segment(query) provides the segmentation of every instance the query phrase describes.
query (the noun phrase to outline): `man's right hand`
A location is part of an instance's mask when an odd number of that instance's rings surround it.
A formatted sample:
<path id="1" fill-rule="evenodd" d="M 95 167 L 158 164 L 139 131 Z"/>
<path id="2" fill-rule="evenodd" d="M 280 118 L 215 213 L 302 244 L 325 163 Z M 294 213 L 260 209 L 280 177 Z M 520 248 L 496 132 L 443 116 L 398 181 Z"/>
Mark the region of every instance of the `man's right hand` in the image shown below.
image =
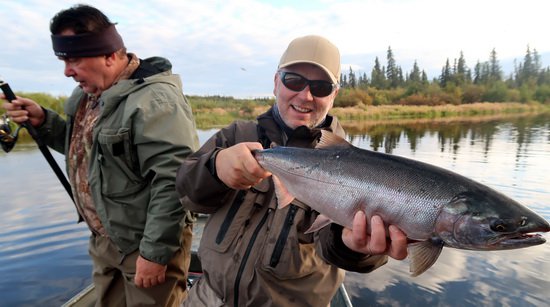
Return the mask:
<path id="1" fill-rule="evenodd" d="M 21 124 L 29 120 L 33 126 L 37 127 L 43 123 L 45 119 L 45 115 L 44 111 L 39 104 L 30 99 L 17 96 L 11 103 L 7 102 L 3 102 L 2 106 L 6 111 L 7 115 L 16 123 Z M 5 95 L 0 93 L 0 99 L 6 100 Z"/>
<path id="2" fill-rule="evenodd" d="M 262 168 L 253 156 L 252 151 L 263 149 L 262 144 L 255 142 L 243 142 L 219 151 L 216 157 L 216 170 L 218 178 L 227 186 L 234 189 L 248 189 L 258 183 L 263 179 L 270 176 L 272 174 Z"/>

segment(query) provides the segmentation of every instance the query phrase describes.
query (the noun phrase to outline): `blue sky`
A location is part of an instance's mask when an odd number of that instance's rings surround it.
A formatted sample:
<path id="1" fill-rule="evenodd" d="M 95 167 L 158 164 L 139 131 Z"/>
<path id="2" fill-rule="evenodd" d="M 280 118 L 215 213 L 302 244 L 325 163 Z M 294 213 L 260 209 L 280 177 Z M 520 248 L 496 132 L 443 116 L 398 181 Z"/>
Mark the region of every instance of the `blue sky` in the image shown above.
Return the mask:
<path id="1" fill-rule="evenodd" d="M 550 66 L 550 40 L 547 14 L 550 8 L 548 0 L 385 0 L 345 0 L 289 1 L 249 0 L 232 1 L 150 0 L 99 0 L 87 2 L 102 10 L 117 26 L 129 51 L 134 52 L 140 57 L 163 56 L 172 60 L 174 72 L 182 76 L 185 93 L 191 95 L 221 95 L 239 97 L 266 97 L 272 95 L 273 77 L 279 58 L 289 42 L 296 37 L 309 34 L 320 34 L 332 40 L 341 50 L 343 71 L 347 72 L 351 66 L 355 71 L 369 75 L 376 56 L 385 65 L 386 50 L 391 46 L 398 65 L 407 73 L 416 59 L 420 68 L 425 70 L 430 78 L 437 77 L 447 58 L 452 61 L 463 52 L 468 66 L 473 69 L 477 61 L 487 61 L 492 48 L 496 49 L 498 58 L 507 73 L 511 72 L 513 59 L 522 60 L 528 45 L 543 56 L 543 66 Z M 52 54 L 48 25 L 53 14 L 78 2 L 61 0 L 28 0 L 20 1 L 0 0 L 0 77 L 11 85 L 15 91 L 50 93 L 54 95 L 68 95 L 76 83 L 62 75 L 63 64 Z"/>

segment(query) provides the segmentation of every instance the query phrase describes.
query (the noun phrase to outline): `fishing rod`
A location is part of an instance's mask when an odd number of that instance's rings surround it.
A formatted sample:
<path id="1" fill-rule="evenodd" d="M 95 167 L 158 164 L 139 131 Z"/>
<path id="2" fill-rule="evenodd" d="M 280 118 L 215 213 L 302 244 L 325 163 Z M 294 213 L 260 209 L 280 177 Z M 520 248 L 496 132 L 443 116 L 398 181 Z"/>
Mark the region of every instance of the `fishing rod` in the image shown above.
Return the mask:
<path id="1" fill-rule="evenodd" d="M 20 125 L 17 129 L 14 134 L 11 134 L 11 129 L 9 126 L 9 119 L 6 115 L 3 123 L 0 127 L 0 140 L 2 144 L 2 148 L 8 153 L 15 145 L 20 127 L 25 127 L 36 143 L 39 149 L 62 184 L 74 203 L 74 200 L 71 187 L 69 182 L 44 142 L 39 136 L 37 131 L 30 121 L 28 120 Z M 9 86 L 9 84 L 0 79 L 0 87 L 7 99 L 10 103 L 17 98 Z"/>

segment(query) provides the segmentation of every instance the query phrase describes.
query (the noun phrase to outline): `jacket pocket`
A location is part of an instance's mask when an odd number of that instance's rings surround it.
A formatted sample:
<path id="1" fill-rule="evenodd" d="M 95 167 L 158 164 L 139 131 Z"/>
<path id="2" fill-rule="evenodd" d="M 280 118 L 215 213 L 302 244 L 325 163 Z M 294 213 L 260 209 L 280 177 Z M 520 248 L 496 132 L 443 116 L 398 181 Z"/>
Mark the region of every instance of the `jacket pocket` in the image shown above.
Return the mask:
<path id="1" fill-rule="evenodd" d="M 299 230 L 303 227 L 299 224 L 303 222 L 307 211 L 299 206 L 289 205 L 286 210 L 278 209 L 271 223 L 272 227 L 263 249 L 261 264 L 261 269 L 266 272 L 282 280 L 301 278 L 308 275 L 326 265 L 322 259 L 316 255 L 314 243 L 300 242 L 300 237 Z"/>
<path id="2" fill-rule="evenodd" d="M 140 191 L 146 185 L 145 181 L 137 174 L 137 162 L 134 158 L 134 153 L 131 142 L 129 128 L 121 128 L 117 130 L 103 129 L 98 136 L 98 154 L 101 182 L 101 186 L 102 194 L 112 197 L 117 197 L 129 195 Z"/>
<path id="3" fill-rule="evenodd" d="M 239 244 L 238 240 L 249 226 L 254 223 L 255 219 L 260 214 L 259 210 L 263 204 L 269 184 L 265 189 L 262 185 L 254 187 L 249 190 L 241 190 L 234 193 L 232 198 L 227 201 L 227 205 L 210 216 L 210 218 L 204 228 L 206 232 L 202 234 L 202 238 L 208 238 L 208 240 L 201 240 L 201 245 L 217 252 L 224 253 L 228 250 L 230 246 Z"/>

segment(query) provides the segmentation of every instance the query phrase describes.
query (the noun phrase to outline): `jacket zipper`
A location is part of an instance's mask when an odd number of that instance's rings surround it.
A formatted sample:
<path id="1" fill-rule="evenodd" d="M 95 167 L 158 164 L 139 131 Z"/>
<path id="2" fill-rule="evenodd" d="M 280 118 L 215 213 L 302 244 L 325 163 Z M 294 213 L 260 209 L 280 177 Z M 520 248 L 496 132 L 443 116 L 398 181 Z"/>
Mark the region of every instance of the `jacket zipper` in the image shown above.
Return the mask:
<path id="1" fill-rule="evenodd" d="M 274 268 L 278 264 L 288 237 L 291 227 L 293 224 L 295 216 L 298 210 L 298 207 L 294 205 L 290 205 L 290 208 L 285 219 L 285 222 L 275 245 L 273 253 L 270 259 L 270 266 Z"/>
<path id="2" fill-rule="evenodd" d="M 255 229 L 253 234 L 248 245 L 244 255 L 243 255 L 235 281 L 234 288 L 234 306 L 239 307 L 239 289 L 240 283 L 242 276 L 247 260 L 250 255 L 251 251 L 256 239 L 259 232 L 265 223 L 270 213 L 273 209 L 269 207 L 262 219 Z"/>
<path id="3" fill-rule="evenodd" d="M 230 226 L 240 207 L 244 200 L 246 192 L 245 190 L 240 190 L 236 196 L 234 201 L 225 218 L 222 224 L 216 237 L 216 244 L 220 244 L 223 240 Z"/>

